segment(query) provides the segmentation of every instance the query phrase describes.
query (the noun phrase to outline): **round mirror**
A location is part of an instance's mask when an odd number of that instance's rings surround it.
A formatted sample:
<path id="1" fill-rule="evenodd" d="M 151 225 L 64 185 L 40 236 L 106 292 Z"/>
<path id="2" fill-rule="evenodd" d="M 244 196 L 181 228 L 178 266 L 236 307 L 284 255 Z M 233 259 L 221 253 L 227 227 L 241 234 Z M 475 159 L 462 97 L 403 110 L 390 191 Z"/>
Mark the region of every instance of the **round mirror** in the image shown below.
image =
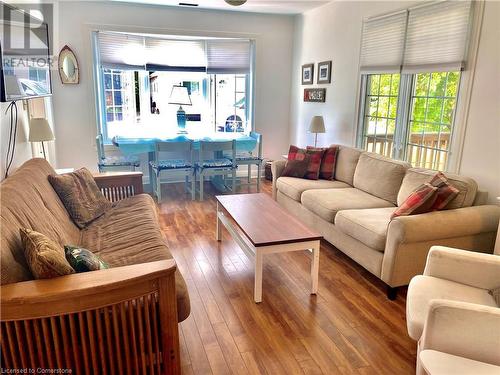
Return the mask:
<path id="1" fill-rule="evenodd" d="M 62 84 L 75 84 L 79 83 L 79 76 L 78 63 L 75 55 L 71 49 L 67 46 L 64 46 L 59 55 L 58 63 L 59 65 L 59 73 L 61 80 Z"/>

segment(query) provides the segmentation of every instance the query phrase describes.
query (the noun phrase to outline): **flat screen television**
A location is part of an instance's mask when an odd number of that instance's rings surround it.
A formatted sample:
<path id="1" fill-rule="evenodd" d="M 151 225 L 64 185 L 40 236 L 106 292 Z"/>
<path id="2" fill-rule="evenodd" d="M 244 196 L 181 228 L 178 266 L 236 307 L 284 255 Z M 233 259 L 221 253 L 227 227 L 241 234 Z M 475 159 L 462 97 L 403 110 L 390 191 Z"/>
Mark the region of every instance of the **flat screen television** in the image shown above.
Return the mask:
<path id="1" fill-rule="evenodd" d="M 12 7 L 4 3 L 0 3 L 0 55 L 2 60 L 1 65 L 0 78 L 1 102 L 7 102 L 38 97 L 48 96 L 52 94 L 51 77 L 51 60 L 49 44 L 49 33 L 48 24 L 36 18 L 21 10 Z"/>

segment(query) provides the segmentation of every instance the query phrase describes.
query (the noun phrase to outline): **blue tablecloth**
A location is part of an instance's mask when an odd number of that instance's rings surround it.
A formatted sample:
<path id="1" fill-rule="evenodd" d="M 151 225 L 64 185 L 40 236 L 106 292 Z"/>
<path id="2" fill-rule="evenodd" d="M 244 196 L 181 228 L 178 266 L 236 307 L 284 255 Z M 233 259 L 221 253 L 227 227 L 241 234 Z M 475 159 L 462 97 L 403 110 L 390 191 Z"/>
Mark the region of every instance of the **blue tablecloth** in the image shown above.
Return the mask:
<path id="1" fill-rule="evenodd" d="M 185 134 L 176 134 L 159 138 L 130 138 L 117 136 L 113 138 L 113 144 L 118 147 L 124 155 L 131 155 L 145 153 L 154 152 L 154 146 L 156 141 L 181 141 L 192 140 L 194 149 L 199 149 L 199 143 L 201 140 L 206 141 L 225 141 L 235 139 L 237 151 L 251 151 L 255 149 L 257 144 L 256 139 L 240 133 L 216 133 L 199 135 L 194 133 L 189 133 Z"/>

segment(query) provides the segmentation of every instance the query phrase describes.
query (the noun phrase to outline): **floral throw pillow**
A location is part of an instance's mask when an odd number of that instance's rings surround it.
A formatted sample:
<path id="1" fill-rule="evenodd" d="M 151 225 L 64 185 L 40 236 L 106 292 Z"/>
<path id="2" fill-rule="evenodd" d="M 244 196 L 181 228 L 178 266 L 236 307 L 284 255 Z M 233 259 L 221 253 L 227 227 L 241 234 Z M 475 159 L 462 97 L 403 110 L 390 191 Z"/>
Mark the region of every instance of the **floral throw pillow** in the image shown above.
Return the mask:
<path id="1" fill-rule="evenodd" d="M 391 219 L 396 217 L 420 214 L 430 212 L 437 197 L 437 193 L 438 187 L 433 186 L 429 183 L 425 183 L 419 187 L 409 195 L 407 199 L 395 210 L 391 217 Z"/>
<path id="2" fill-rule="evenodd" d="M 304 178 L 313 180 L 317 180 L 319 177 L 322 157 L 323 159 L 324 150 L 310 150 L 302 149 L 292 145 L 289 150 L 287 163 L 286 164 L 282 176 Z"/>
<path id="3" fill-rule="evenodd" d="M 339 146 L 331 146 L 327 148 L 315 148 L 311 146 L 307 146 L 307 151 L 313 150 L 317 151 L 322 149 L 324 152 L 323 157 L 321 163 L 319 177 L 321 179 L 330 180 L 334 179 L 337 156 L 339 150 Z"/>
<path id="4" fill-rule="evenodd" d="M 438 172 L 432 179 L 430 182 L 431 185 L 437 187 L 437 192 L 436 199 L 432 207 L 431 206 L 431 211 L 440 210 L 445 209 L 448 204 L 459 194 L 459 190 L 453 186 L 449 183 L 447 178 L 442 172 Z"/>
<path id="5" fill-rule="evenodd" d="M 67 260 L 71 266 L 77 273 L 93 271 L 110 268 L 108 264 L 101 260 L 98 256 L 94 254 L 90 251 L 84 248 L 77 246 L 66 245 L 64 248 L 65 254 Z"/>

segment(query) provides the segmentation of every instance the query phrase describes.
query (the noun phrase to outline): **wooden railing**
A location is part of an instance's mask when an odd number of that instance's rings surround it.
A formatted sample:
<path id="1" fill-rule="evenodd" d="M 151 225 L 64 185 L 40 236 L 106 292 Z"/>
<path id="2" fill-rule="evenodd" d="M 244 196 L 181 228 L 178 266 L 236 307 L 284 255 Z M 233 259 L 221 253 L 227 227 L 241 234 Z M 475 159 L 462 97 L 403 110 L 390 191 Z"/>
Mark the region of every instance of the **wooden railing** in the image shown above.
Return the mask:
<path id="1" fill-rule="evenodd" d="M 448 149 L 450 138 L 450 133 L 425 133 L 423 138 L 421 134 L 412 134 L 408 142 L 406 160 L 410 162 L 414 167 L 431 168 L 429 169 L 443 170 L 446 166 L 448 154 Z M 374 135 L 367 135 L 365 149 L 368 151 L 377 153 L 389 157 L 393 157 L 393 134 L 388 134 L 386 138 L 378 138 Z"/>

